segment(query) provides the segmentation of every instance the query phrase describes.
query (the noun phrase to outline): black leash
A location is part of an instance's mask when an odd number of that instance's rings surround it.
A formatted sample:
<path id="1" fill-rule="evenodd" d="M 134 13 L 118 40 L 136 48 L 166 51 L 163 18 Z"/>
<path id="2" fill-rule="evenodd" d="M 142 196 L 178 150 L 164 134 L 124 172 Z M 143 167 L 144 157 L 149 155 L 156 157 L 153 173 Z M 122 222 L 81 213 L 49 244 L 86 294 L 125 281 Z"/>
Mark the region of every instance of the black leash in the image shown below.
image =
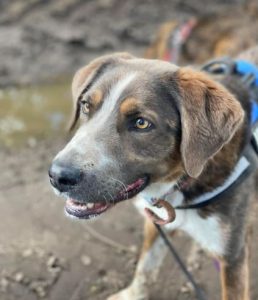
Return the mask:
<path id="1" fill-rule="evenodd" d="M 195 291 L 196 296 L 198 300 L 207 300 L 202 289 L 198 286 L 194 279 L 192 275 L 187 269 L 185 265 L 178 254 L 170 240 L 167 237 L 167 236 L 163 230 L 159 225 L 154 223 L 155 226 L 167 247 L 168 247 L 172 255 L 178 264 L 185 275 L 192 285 Z"/>

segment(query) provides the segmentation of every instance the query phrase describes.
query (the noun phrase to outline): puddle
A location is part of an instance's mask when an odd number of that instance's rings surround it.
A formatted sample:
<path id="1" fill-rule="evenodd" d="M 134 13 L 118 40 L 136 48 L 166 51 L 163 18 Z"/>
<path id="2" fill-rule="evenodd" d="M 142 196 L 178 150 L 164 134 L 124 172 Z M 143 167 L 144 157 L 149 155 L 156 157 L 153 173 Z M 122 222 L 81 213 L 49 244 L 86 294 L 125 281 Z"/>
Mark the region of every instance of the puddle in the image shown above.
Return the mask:
<path id="1" fill-rule="evenodd" d="M 34 86 L 28 87 L 0 89 L 0 144 L 9 147 L 21 146 L 27 144 L 31 146 L 35 145 L 39 139 L 57 135 L 58 133 L 65 134 L 65 129 L 70 115 L 72 104 L 70 86 L 71 80 L 65 82 L 48 85 Z"/>

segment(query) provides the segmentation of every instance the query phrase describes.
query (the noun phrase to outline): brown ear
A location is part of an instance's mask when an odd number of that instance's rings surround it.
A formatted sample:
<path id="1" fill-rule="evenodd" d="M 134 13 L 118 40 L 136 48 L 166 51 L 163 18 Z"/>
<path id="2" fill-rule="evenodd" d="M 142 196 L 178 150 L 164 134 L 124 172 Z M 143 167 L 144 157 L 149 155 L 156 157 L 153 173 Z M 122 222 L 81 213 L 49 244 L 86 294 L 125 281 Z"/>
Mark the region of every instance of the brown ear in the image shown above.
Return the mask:
<path id="1" fill-rule="evenodd" d="M 202 171 L 206 162 L 210 158 L 221 149 L 223 145 L 229 141 L 243 120 L 244 112 L 240 104 L 228 90 L 218 83 L 209 78 L 207 74 L 195 71 L 188 68 L 182 68 L 177 72 L 179 81 L 179 90 L 181 98 L 180 105 L 182 135 L 181 148 L 181 152 L 184 165 L 186 172 L 192 177 L 198 177 Z"/>
<path id="2" fill-rule="evenodd" d="M 78 100 L 79 100 L 81 94 L 90 87 L 95 80 L 104 72 L 105 68 L 111 64 L 121 59 L 130 59 L 134 57 L 127 53 L 114 53 L 116 54 L 106 55 L 98 58 L 94 60 L 86 66 L 80 69 L 75 73 L 72 83 L 73 108 L 73 112 L 69 127 L 69 130 L 72 130 L 75 126 L 78 120 L 80 111 L 79 110 Z"/>

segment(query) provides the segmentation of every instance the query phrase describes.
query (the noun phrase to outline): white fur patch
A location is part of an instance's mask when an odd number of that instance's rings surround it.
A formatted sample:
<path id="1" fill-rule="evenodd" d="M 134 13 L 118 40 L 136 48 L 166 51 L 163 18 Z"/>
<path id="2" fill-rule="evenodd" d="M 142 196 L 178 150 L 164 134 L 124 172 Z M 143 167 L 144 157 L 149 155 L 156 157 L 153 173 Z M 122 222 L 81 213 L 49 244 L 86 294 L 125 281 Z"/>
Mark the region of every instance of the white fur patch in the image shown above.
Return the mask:
<path id="1" fill-rule="evenodd" d="M 187 233 L 195 240 L 205 249 L 214 254 L 218 255 L 222 255 L 224 252 L 223 234 L 220 225 L 220 221 L 218 216 L 214 215 L 204 218 L 201 217 L 196 209 L 188 209 L 184 210 L 176 210 L 176 218 L 174 222 L 166 225 L 166 229 L 170 231 L 176 229 L 180 229 Z"/>
<path id="2" fill-rule="evenodd" d="M 106 99 L 105 98 L 101 108 L 94 119 L 95 126 L 105 126 L 106 122 L 112 115 L 116 106 L 117 102 L 119 99 L 122 93 L 125 89 L 132 81 L 136 76 L 136 73 L 131 73 L 127 75 L 122 79 L 115 84 L 111 89 Z"/>
<path id="3" fill-rule="evenodd" d="M 224 252 L 223 234 L 220 225 L 220 221 L 218 216 L 214 215 L 210 216 L 206 218 L 202 218 L 198 213 L 198 210 L 194 209 L 186 209 L 184 210 L 176 209 L 176 218 L 172 223 L 165 225 L 166 230 L 171 231 L 178 229 L 183 231 L 187 233 L 195 240 L 205 249 L 214 254 L 218 255 L 222 255 Z M 154 186 L 149 188 L 150 194 L 147 193 L 147 188 L 145 193 L 140 193 L 134 203 L 137 208 L 142 215 L 145 215 L 144 210 L 147 207 L 154 211 L 160 218 L 166 219 L 167 215 L 166 211 L 162 208 L 162 209 L 157 208 L 150 205 L 148 199 L 148 195 L 154 195 L 161 198 L 169 189 L 169 185 L 167 185 L 168 190 L 163 193 L 162 194 L 162 190 L 166 190 L 164 182 L 162 183 L 159 188 L 154 191 Z M 166 199 L 171 205 L 176 206 L 182 204 L 184 199 L 183 195 L 180 191 L 176 191 L 168 195 Z M 173 185 L 171 182 L 171 188 Z M 156 186 L 158 187 L 158 183 Z"/>

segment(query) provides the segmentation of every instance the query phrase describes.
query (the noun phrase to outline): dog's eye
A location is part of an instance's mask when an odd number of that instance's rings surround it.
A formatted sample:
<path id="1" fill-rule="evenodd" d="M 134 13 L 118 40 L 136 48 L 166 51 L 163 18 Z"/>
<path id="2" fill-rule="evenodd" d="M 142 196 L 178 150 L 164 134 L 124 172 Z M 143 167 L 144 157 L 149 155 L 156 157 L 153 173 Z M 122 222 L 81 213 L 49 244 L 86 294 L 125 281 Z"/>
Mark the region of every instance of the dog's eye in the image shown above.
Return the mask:
<path id="1" fill-rule="evenodd" d="M 152 123 L 145 119 L 141 117 L 140 117 L 136 119 L 135 122 L 135 128 L 140 130 L 144 130 L 148 129 L 152 127 Z"/>
<path id="2" fill-rule="evenodd" d="M 81 109 L 84 114 L 89 114 L 90 106 L 89 102 L 85 100 L 82 100 L 81 103 Z"/>

